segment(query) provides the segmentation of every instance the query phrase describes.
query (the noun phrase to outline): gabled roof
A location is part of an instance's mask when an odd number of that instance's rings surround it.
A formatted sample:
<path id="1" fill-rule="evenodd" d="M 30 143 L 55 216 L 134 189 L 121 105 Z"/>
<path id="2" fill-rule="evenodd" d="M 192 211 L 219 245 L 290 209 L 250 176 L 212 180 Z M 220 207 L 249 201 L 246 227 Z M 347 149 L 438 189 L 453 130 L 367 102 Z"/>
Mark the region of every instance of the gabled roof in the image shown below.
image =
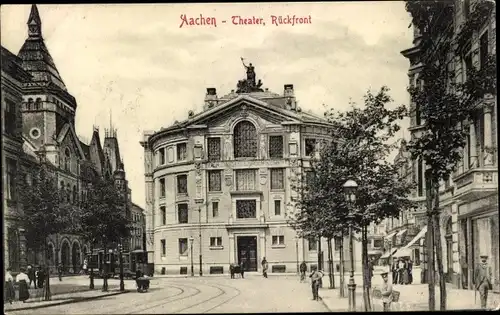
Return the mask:
<path id="1" fill-rule="evenodd" d="M 99 131 L 96 129 L 94 129 L 91 141 L 89 145 L 89 149 L 90 153 L 89 152 L 91 162 L 94 164 L 99 175 L 102 175 L 105 161 L 105 158 L 103 150 L 100 141 Z"/>
<path id="2" fill-rule="evenodd" d="M 107 156 L 109 160 L 109 162 L 111 166 L 111 171 L 113 172 L 117 170 L 121 162 L 121 158 L 120 154 L 119 145 L 116 137 L 105 137 L 103 150 Z"/>
<path id="3" fill-rule="evenodd" d="M 23 83 L 32 81 L 32 76 L 22 68 L 22 60 L 7 49 L 1 45 L 1 70 L 9 75 L 15 79 Z"/>
<path id="4" fill-rule="evenodd" d="M 68 133 L 68 131 L 71 135 L 73 141 L 78 150 L 78 152 L 80 155 L 80 159 L 85 159 L 85 154 L 80 144 L 80 141 L 77 136 L 72 124 L 68 123 L 66 123 L 62 128 L 58 136 L 57 137 L 57 142 L 60 143 L 64 140 Z"/>

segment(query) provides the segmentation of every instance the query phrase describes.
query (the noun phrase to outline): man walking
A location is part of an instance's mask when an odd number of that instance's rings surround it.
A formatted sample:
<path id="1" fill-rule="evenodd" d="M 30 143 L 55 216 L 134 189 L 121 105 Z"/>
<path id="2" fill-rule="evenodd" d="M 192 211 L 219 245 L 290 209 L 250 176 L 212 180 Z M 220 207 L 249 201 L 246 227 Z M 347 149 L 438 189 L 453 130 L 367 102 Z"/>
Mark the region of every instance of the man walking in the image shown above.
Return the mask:
<path id="1" fill-rule="evenodd" d="M 388 272 L 384 272 L 381 274 L 383 281 L 381 288 L 381 292 L 384 312 L 388 312 L 391 310 L 392 296 L 392 286 L 388 279 Z"/>
<path id="2" fill-rule="evenodd" d="M 319 296 L 319 290 L 320 282 L 323 276 L 323 272 L 316 269 L 318 268 L 314 267 L 313 266 L 311 275 L 309 276 L 311 279 L 311 287 L 313 295 L 313 300 L 317 300 L 316 301 L 321 299 Z"/>
<path id="3" fill-rule="evenodd" d="M 394 257 L 393 262 L 391 267 L 392 275 L 392 284 L 397 284 L 398 282 L 398 261 L 396 257 Z"/>
<path id="4" fill-rule="evenodd" d="M 35 274 L 35 270 L 32 265 L 28 265 L 27 268 L 27 273 L 29 280 L 28 288 L 31 288 L 31 284 L 33 283 L 35 288 L 36 288 L 36 281 Z"/>
<path id="5" fill-rule="evenodd" d="M 267 273 L 268 267 L 268 263 L 265 257 L 264 257 L 261 263 L 263 270 L 263 274 L 264 278 L 268 278 Z"/>
<path id="6" fill-rule="evenodd" d="M 58 271 L 59 282 L 60 281 L 62 281 L 63 267 L 63 266 L 60 262 L 57 269 Z"/>
<path id="7" fill-rule="evenodd" d="M 304 260 L 299 267 L 300 273 L 300 282 L 303 282 L 305 279 L 306 274 L 307 270 L 307 265 Z"/>
<path id="8" fill-rule="evenodd" d="M 475 289 L 479 291 L 480 295 L 481 304 L 481 308 L 486 309 L 487 305 L 488 292 L 492 289 L 492 272 L 491 268 L 487 263 L 488 255 L 480 255 L 481 263 L 476 268 L 474 273 L 474 277 Z"/>

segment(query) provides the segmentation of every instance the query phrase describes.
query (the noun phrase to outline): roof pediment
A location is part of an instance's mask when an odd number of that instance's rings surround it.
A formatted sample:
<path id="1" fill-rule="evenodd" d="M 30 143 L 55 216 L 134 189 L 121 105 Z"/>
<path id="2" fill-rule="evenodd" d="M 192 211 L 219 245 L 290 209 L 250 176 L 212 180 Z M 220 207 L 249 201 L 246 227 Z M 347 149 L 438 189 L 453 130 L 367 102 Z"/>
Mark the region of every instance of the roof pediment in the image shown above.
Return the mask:
<path id="1" fill-rule="evenodd" d="M 73 127 L 72 124 L 66 123 L 61 130 L 58 136 L 57 137 L 57 142 L 61 144 L 66 137 L 66 136 L 70 136 L 71 137 L 71 141 L 73 144 L 77 149 L 79 156 L 80 159 L 86 159 L 85 154 L 80 144 L 80 140 L 79 140 Z"/>

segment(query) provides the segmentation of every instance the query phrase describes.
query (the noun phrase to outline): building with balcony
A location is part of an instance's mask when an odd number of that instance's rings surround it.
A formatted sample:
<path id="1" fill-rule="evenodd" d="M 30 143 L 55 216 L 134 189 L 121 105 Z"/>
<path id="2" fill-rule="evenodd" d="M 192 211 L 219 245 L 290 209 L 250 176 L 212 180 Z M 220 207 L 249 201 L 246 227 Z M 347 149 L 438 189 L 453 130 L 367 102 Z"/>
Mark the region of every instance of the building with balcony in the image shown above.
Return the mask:
<path id="1" fill-rule="evenodd" d="M 500 270 L 498 237 L 499 233 L 498 218 L 498 163 L 496 154 L 498 145 L 497 134 L 497 107 L 496 98 L 490 95 L 485 95 L 483 100 L 478 104 L 474 119 L 463 123 L 469 131 L 461 160 L 456 167 L 456 171 L 448 181 L 441 183 L 440 192 L 440 204 L 441 208 L 440 221 L 443 253 L 443 265 L 447 282 L 461 288 L 473 289 L 473 272 L 475 265 L 479 263 L 479 255 L 487 254 L 493 270 L 493 289 L 499 291 Z M 465 81 L 468 68 L 473 67 L 480 69 L 484 64 L 489 53 L 495 53 L 496 42 L 495 29 L 495 7 L 491 15 L 481 23 L 461 49 L 461 53 L 451 56 L 450 62 L 455 71 L 457 81 Z M 412 161 L 411 175 L 416 185 L 416 189 L 412 197 L 421 202 L 421 208 L 413 214 L 416 226 L 425 227 L 425 196 L 426 192 L 425 181 L 425 164 L 421 161 Z M 410 85 L 420 85 L 419 72 L 422 67 L 420 57 L 423 51 L 420 42 L 421 35 L 415 27 L 413 47 L 401 52 L 410 62 L 410 67 L 408 72 Z M 480 5 L 488 5 L 486 1 L 472 1 L 465 0 L 452 2 L 454 23 L 448 27 L 453 27 L 455 37 L 462 25 Z M 416 138 L 425 127 L 425 121 L 421 119 L 419 109 L 411 104 L 411 121 L 409 130 L 412 138 Z M 426 261 L 424 243 L 421 239 L 421 258 Z M 439 39 L 444 42 L 453 39 L 442 34 L 438 34 Z M 440 24 L 438 20 L 433 27 Z M 423 237 L 425 232 L 418 235 Z"/>
<path id="2" fill-rule="evenodd" d="M 311 266 L 318 264 L 318 242 L 314 239 L 299 239 L 287 222 L 288 215 L 294 212 L 293 202 L 298 197 L 292 182 L 297 180 L 297 175 L 308 169 L 311 156 L 317 154 L 317 147 L 322 140 L 332 140 L 329 124 L 322 118 L 300 110 L 294 95 L 294 85 L 286 84 L 281 95 L 260 88 L 261 82 L 255 84 L 255 75 L 251 63 L 247 70 L 248 79 L 238 82 L 238 90 L 218 98 L 215 88 L 208 88 L 202 113 L 194 114 L 191 110 L 186 120 L 155 132 L 145 132 L 142 143 L 145 156 L 146 212 L 149 262 L 154 262 L 156 273 L 186 274 L 190 268 L 190 257 L 195 260 L 194 268 L 197 274 L 200 267 L 198 256 L 202 256 L 202 273 L 227 273 L 230 264 L 243 262 L 247 271 L 261 271 L 261 260 L 266 256 L 270 272 L 296 272 L 300 262 L 305 261 Z M 360 263 L 360 246 L 356 243 L 356 265 Z M 339 243 L 333 261 L 338 271 L 338 257 Z M 322 241 L 322 252 L 327 250 L 326 241 Z"/>

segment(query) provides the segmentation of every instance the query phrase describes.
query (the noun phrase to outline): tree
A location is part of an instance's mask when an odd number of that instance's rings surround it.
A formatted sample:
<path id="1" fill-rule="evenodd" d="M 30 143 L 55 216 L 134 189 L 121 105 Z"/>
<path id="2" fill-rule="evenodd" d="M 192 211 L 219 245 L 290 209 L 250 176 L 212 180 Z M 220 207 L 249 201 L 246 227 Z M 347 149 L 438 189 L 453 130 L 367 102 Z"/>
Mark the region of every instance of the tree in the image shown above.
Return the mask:
<path id="1" fill-rule="evenodd" d="M 107 245 L 113 242 L 121 242 L 122 239 L 130 236 L 129 221 L 127 217 L 125 208 L 126 196 L 123 196 L 117 188 L 111 178 L 106 178 L 96 177 L 89 187 L 86 198 L 82 202 L 81 211 L 79 215 L 79 233 L 90 245 L 91 253 L 96 246 L 102 246 L 106 255 Z M 108 287 L 107 282 L 107 271 L 105 267 L 103 282 L 103 291 L 107 291 Z M 93 267 L 91 263 L 90 276 L 90 288 L 94 289 L 93 276 Z"/>
<path id="2" fill-rule="evenodd" d="M 400 211 L 415 206 L 407 197 L 410 193 L 411 185 L 398 177 L 400 166 L 385 160 L 396 147 L 396 143 L 390 144 L 389 141 L 399 129 L 398 121 L 406 114 L 405 106 L 400 106 L 392 110 L 385 107 L 392 101 L 388 93 L 389 89 L 383 86 L 377 94 L 368 91 L 364 98 L 365 107 L 361 109 L 354 106 L 347 112 L 341 113 L 329 109 L 325 114 L 332 127 L 333 141 L 325 143 L 321 150 L 319 159 L 312 161 L 311 171 L 315 175 L 310 177 L 305 188 L 301 190 L 299 201 L 299 211 L 294 218 L 294 226 L 303 230 L 303 233 L 317 233 L 328 236 L 346 235 L 350 223 L 354 231 L 362 233 L 364 289 L 365 309 L 370 310 L 369 286 L 371 281 L 368 271 L 367 242 L 367 227 L 372 223 L 378 224 L 387 217 L 397 217 Z M 358 183 L 357 198 L 350 217 L 342 186 L 349 179 L 353 179 Z"/>
<path id="3" fill-rule="evenodd" d="M 420 136 L 409 143 L 408 147 L 413 159 L 419 159 L 425 162 L 426 170 L 427 193 L 428 237 L 435 244 L 428 247 L 430 260 L 429 277 L 429 309 L 434 311 L 435 305 L 433 267 L 434 247 L 436 251 L 436 260 L 440 283 L 440 310 L 446 310 L 446 286 L 443 271 L 439 215 L 440 211 L 439 198 L 439 182 L 448 180 L 462 159 L 468 131 L 464 126 L 466 122 L 473 121 L 479 105 L 484 99 L 492 99 L 496 92 L 496 56 L 489 50 L 480 52 L 481 59 L 479 68 L 471 63 L 466 67 L 466 80 L 460 80 L 454 70 L 454 63 L 465 61 L 465 53 L 471 50 L 471 42 L 475 33 L 486 23 L 492 23 L 495 7 L 494 3 L 486 1 L 477 1 L 469 16 L 459 28 L 455 31 L 455 1 L 406 1 L 406 9 L 412 17 L 412 23 L 419 31 L 421 36 L 420 45 L 422 53 L 417 59 L 423 64 L 419 74 L 421 84 L 408 88 L 414 107 L 418 109 L 425 126 Z"/>
<path id="4" fill-rule="evenodd" d="M 49 262 L 47 260 L 47 240 L 50 235 L 71 231 L 73 226 L 71 221 L 68 209 L 61 201 L 65 196 L 60 195 L 57 183 L 50 171 L 51 167 L 48 164 L 43 163 L 34 165 L 26 171 L 20 174 L 19 180 L 20 190 L 20 201 L 22 205 L 22 212 L 18 216 L 24 229 L 28 246 L 35 250 L 35 253 L 41 251 L 44 253 L 45 265 L 48 269 Z M 44 295 L 46 300 L 51 300 L 51 295 L 49 279 L 49 271 L 47 275 Z M 25 180 L 29 177 L 29 181 Z"/>

